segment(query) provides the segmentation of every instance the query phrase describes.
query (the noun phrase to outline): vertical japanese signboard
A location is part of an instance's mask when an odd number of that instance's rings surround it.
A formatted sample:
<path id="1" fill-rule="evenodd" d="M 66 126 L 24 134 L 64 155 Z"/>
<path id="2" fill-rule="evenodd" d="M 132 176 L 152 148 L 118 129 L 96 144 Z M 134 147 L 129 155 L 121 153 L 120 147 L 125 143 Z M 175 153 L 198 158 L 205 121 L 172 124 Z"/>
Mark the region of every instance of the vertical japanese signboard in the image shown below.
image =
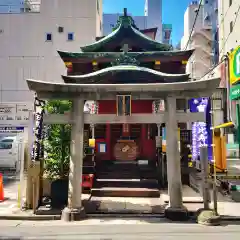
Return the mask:
<path id="1" fill-rule="evenodd" d="M 189 103 L 191 112 L 204 112 L 206 117 L 206 122 L 196 122 L 192 123 L 192 156 L 193 160 L 199 160 L 200 154 L 200 147 L 206 145 L 204 146 L 208 146 L 208 160 L 212 160 L 212 140 L 211 119 L 211 112 L 210 114 L 211 108 L 211 102 L 209 98 L 200 98 L 196 99 L 191 99 Z"/>
<path id="2" fill-rule="evenodd" d="M 233 85 L 239 82 L 240 80 L 240 46 L 239 46 L 233 50 L 230 54 L 229 56 L 230 80 L 230 84 Z"/>

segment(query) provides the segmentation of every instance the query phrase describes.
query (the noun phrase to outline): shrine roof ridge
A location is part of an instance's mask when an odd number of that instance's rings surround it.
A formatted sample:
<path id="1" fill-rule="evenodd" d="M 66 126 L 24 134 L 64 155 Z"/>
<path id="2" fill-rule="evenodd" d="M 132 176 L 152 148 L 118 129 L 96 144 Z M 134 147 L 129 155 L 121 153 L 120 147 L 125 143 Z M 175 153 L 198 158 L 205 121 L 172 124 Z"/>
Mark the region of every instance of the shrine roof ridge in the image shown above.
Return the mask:
<path id="1" fill-rule="evenodd" d="M 146 35 L 146 34 L 151 33 L 153 33 L 154 38 L 152 39 L 155 39 L 157 32 L 158 28 L 156 27 L 152 27 L 154 28 L 149 28 L 141 29 L 140 32 L 141 32 Z M 96 42 L 97 41 L 105 37 L 105 35 L 98 37 L 95 38 Z"/>
<path id="2" fill-rule="evenodd" d="M 105 52 L 109 48 L 108 44 L 119 43 L 123 42 L 124 41 L 129 41 L 125 43 L 129 43 L 130 38 L 130 42 L 136 44 L 140 45 L 142 49 L 147 50 L 151 50 L 155 51 L 157 50 L 168 51 L 172 49 L 171 45 L 161 43 L 154 40 L 144 34 L 138 29 L 137 28 L 131 16 L 125 15 L 127 14 L 125 11 L 124 15 L 119 17 L 116 28 L 110 34 L 99 40 L 91 44 L 84 46 L 80 47 L 80 49 L 84 52 L 98 52 L 102 51 L 103 48 Z"/>
<path id="3" fill-rule="evenodd" d="M 145 74 L 149 75 L 149 79 L 152 76 L 158 77 L 160 81 L 161 80 L 166 83 L 171 81 L 180 82 L 188 81 L 189 79 L 189 74 L 175 74 L 163 73 L 149 68 L 132 65 L 116 65 L 118 66 L 114 66 L 106 68 L 90 73 L 82 75 L 78 75 L 62 76 L 63 80 L 67 83 L 74 81 L 74 82 L 79 81 L 81 84 L 81 80 L 90 79 L 88 80 L 94 79 L 94 77 L 98 79 L 99 82 L 99 76 L 105 76 L 108 74 L 112 75 L 113 73 L 117 74 L 118 73 L 122 73 L 127 72 L 125 73 L 130 74 L 132 72 L 141 74 L 145 73 Z M 128 84 L 127 81 L 126 84 Z"/>

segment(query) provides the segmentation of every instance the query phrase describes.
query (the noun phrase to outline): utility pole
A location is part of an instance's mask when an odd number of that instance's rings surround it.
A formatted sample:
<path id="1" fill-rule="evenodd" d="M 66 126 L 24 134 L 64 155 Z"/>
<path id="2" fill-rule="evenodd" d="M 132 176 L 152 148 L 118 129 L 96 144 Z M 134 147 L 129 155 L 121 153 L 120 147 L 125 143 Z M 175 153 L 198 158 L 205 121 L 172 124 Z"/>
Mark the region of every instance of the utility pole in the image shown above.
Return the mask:
<path id="1" fill-rule="evenodd" d="M 216 168 L 216 162 L 214 150 L 215 149 L 214 136 L 215 132 L 214 131 L 214 127 L 212 127 L 212 140 L 213 156 L 213 180 L 212 184 L 213 188 L 213 198 L 214 212 L 216 216 L 218 216 L 217 205 L 217 185 Z M 212 117 L 212 124 L 214 124 L 214 115 L 213 111 L 211 111 Z"/>

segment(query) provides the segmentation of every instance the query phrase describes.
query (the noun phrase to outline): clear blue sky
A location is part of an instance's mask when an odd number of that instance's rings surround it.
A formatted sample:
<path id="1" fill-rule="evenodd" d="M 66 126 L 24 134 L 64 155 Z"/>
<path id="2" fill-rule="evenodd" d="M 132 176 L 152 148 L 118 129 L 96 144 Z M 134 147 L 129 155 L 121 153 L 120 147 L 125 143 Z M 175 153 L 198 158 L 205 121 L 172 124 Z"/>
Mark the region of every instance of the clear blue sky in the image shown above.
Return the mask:
<path id="1" fill-rule="evenodd" d="M 163 23 L 172 24 L 173 26 L 173 31 L 172 36 L 173 44 L 175 45 L 180 41 L 183 34 L 183 25 L 184 13 L 187 7 L 192 0 L 162 0 L 163 4 L 163 8 L 162 12 L 163 16 Z M 103 9 L 104 13 L 117 13 L 118 11 L 120 14 L 123 10 L 123 8 L 127 8 L 129 12 L 133 14 L 134 15 L 143 15 L 144 13 L 144 0 L 103 0 Z"/>

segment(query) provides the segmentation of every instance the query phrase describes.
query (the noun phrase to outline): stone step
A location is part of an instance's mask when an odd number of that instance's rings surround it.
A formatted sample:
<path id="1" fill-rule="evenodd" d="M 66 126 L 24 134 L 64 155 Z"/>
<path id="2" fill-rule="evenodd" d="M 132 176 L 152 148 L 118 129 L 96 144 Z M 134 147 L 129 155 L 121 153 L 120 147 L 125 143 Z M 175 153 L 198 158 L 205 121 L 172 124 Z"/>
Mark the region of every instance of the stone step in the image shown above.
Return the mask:
<path id="1" fill-rule="evenodd" d="M 149 165 L 140 165 L 139 166 L 138 161 L 128 161 L 120 160 L 122 161 L 117 161 L 105 160 L 107 161 L 97 162 L 96 164 L 96 168 L 99 170 L 104 170 L 124 169 L 129 169 L 127 170 L 134 169 L 143 169 L 147 168 L 148 169 L 152 169 L 156 167 L 152 161 L 148 161 Z"/>
<path id="2" fill-rule="evenodd" d="M 95 183 L 94 184 L 94 188 L 113 187 L 132 188 L 158 188 L 158 181 L 155 179 L 96 179 Z"/>
<path id="3" fill-rule="evenodd" d="M 104 171 L 108 170 L 106 171 L 122 170 L 139 170 L 139 167 L 136 165 L 129 165 L 120 164 L 116 165 L 110 165 L 102 166 L 98 166 L 95 168 L 99 171 L 103 171 L 106 170 Z"/>
<path id="4" fill-rule="evenodd" d="M 148 173 L 124 172 L 100 172 L 102 173 L 97 173 L 96 178 L 99 179 L 157 179 L 157 174 L 153 172 L 154 173 Z"/>
<path id="5" fill-rule="evenodd" d="M 110 187 L 106 187 L 102 188 L 94 188 L 91 190 L 91 194 L 92 196 L 105 197 L 152 197 L 152 198 L 161 196 L 160 195 L 160 193 L 159 189 L 145 188 L 120 188 L 114 187 L 116 188 Z"/>

